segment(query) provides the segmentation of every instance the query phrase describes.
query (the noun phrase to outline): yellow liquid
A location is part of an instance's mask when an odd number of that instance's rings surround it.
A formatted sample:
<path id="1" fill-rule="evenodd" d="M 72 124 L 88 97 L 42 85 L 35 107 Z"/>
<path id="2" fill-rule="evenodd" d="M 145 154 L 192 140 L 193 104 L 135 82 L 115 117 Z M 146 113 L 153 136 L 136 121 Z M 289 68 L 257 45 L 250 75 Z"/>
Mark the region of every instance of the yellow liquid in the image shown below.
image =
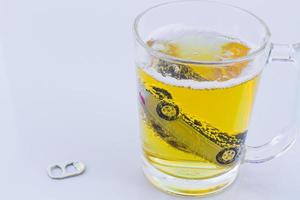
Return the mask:
<path id="1" fill-rule="evenodd" d="M 229 147 L 237 147 L 243 150 L 243 142 L 236 146 L 226 144 L 219 146 L 199 135 L 199 131 L 194 129 L 189 122 L 199 121 L 206 128 L 202 129 L 205 132 L 210 132 L 213 138 L 215 133 L 217 139 L 222 134 L 230 137 L 234 137 L 247 131 L 250 116 L 257 86 L 259 75 L 254 76 L 251 78 L 238 84 L 234 84 L 227 87 L 197 88 L 178 86 L 166 83 L 157 79 L 148 73 L 145 69 L 138 67 L 138 74 L 139 80 L 142 90 L 151 91 L 153 87 L 166 91 L 173 97 L 171 99 L 161 98 L 150 93 L 151 98 L 143 97 L 141 101 L 140 118 L 143 147 L 145 159 L 152 165 L 162 172 L 176 177 L 190 179 L 205 179 L 219 175 L 233 168 L 239 161 L 238 156 L 234 162 L 229 164 L 219 163 L 215 160 L 216 154 L 213 150 L 220 151 Z M 249 48 L 246 45 L 236 41 L 226 41 L 224 38 L 217 48 L 211 48 L 198 43 L 194 44 L 188 43 L 172 42 L 172 47 L 163 52 L 173 56 L 197 60 L 219 60 L 220 56 L 215 56 L 223 53 L 225 49 L 234 53 L 228 54 L 232 58 L 243 56 L 248 53 Z M 229 66 L 227 69 L 214 68 L 202 66 L 189 65 L 190 69 L 206 81 L 226 81 L 238 77 L 243 70 L 249 65 L 245 62 Z M 159 118 L 154 108 L 161 101 L 167 101 L 177 105 L 179 109 L 179 115 L 176 119 L 168 120 Z M 154 125 L 159 124 L 167 133 L 166 138 Z M 157 62 L 153 62 L 153 69 L 159 70 Z M 156 41 L 149 41 L 149 46 L 153 45 Z M 165 112 L 176 112 L 168 110 Z M 166 41 L 164 45 L 169 45 Z M 178 81 L 182 81 L 178 77 Z"/>

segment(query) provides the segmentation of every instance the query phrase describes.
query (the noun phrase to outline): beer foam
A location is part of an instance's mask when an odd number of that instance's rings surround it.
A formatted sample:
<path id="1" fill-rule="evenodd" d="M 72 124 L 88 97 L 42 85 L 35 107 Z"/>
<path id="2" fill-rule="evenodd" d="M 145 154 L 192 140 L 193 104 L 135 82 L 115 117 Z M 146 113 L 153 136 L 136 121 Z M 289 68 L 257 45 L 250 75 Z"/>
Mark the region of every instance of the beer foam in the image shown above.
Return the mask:
<path id="1" fill-rule="evenodd" d="M 159 40 L 168 41 L 177 40 L 187 35 L 187 34 L 190 36 L 198 36 L 199 34 L 203 35 L 212 36 L 210 35 L 225 37 L 217 32 L 208 30 L 199 30 L 191 26 L 184 25 L 180 24 L 171 24 L 159 28 L 151 32 L 147 38 L 146 41 L 153 40 Z M 233 38 L 227 37 L 229 38 L 227 39 L 235 39 Z"/>
<path id="2" fill-rule="evenodd" d="M 220 33 L 210 30 L 201 30 L 194 28 L 195 27 L 179 24 L 171 24 L 156 29 L 156 30 L 152 31 L 146 39 L 146 41 L 152 40 L 157 41 L 169 41 L 167 42 L 177 41 L 183 38 L 187 35 L 192 37 L 197 37 L 198 41 L 202 41 L 205 45 L 205 43 L 210 44 L 215 43 L 220 41 L 215 39 L 218 38 L 222 39 L 225 43 L 224 39 L 228 41 L 225 42 L 232 41 L 236 41 L 242 43 L 244 43 L 243 42 L 236 38 L 220 34 Z M 247 43 L 247 46 L 250 47 L 250 53 L 254 46 L 253 44 L 252 44 Z M 201 35 L 203 37 L 198 37 L 197 36 Z M 200 39 L 203 38 L 203 40 Z"/>
<path id="3" fill-rule="evenodd" d="M 146 41 L 153 40 L 161 40 L 168 41 L 180 38 L 180 37 L 185 35 L 188 31 L 189 34 L 197 34 L 199 31 L 194 28 L 185 25 L 177 24 L 169 24 L 171 25 L 164 26 L 153 31 L 148 37 Z"/>
<path id="4" fill-rule="evenodd" d="M 143 71 L 157 80 L 163 83 L 170 85 L 181 87 L 185 87 L 193 89 L 208 89 L 225 88 L 232 87 L 238 85 L 239 85 L 256 77 L 262 71 L 257 68 L 250 73 L 249 72 L 249 71 L 244 73 L 247 75 L 243 75 L 242 76 L 243 72 L 239 77 L 224 81 L 201 81 L 189 80 L 181 79 L 181 80 L 171 77 L 167 76 L 163 76 L 162 74 L 158 72 L 152 67 L 147 67 L 142 69 Z"/>
<path id="5" fill-rule="evenodd" d="M 187 26 L 179 24 L 172 24 L 157 29 L 151 33 L 148 37 L 147 41 L 156 41 L 171 42 L 186 41 L 184 36 L 192 37 L 196 38 L 196 42 L 206 45 L 207 44 L 212 48 L 216 48 L 222 44 L 227 42 L 234 41 L 241 43 L 244 43 L 237 39 L 219 34 L 219 33 L 207 31 L 198 30 L 192 27 Z M 201 81 L 177 79 L 169 76 L 164 76 L 160 73 L 156 71 L 155 67 L 147 66 L 141 67 L 144 72 L 145 72 L 157 80 L 166 84 L 182 87 L 186 87 L 194 89 L 204 89 L 223 88 L 232 87 L 243 83 L 252 79 L 258 75 L 262 71 L 262 67 L 258 64 L 253 61 L 247 65 L 238 76 L 229 80 L 223 81 Z M 158 44 L 154 49 L 160 51 L 163 47 L 163 42 L 162 44 Z M 251 47 L 248 43 L 246 46 Z M 226 60 L 226 58 L 223 59 Z"/>

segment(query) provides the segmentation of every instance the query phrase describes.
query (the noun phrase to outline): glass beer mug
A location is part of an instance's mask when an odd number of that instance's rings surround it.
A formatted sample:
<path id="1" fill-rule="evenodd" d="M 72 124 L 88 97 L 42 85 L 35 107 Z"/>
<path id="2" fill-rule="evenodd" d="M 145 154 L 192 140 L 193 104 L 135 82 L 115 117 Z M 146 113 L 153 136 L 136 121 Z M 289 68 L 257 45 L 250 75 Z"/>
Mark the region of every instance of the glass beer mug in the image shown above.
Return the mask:
<path id="1" fill-rule="evenodd" d="M 276 157 L 288 149 L 294 142 L 298 129 L 296 121 L 291 126 L 264 145 L 250 147 L 245 144 L 249 122 L 257 88 L 261 74 L 265 66 L 273 62 L 285 62 L 298 73 L 299 68 L 296 64 L 297 53 L 300 49 L 300 45 L 282 45 L 271 43 L 269 29 L 261 19 L 248 11 L 229 5 L 207 1 L 178 1 L 158 5 L 148 9 L 136 17 L 134 24 L 134 32 L 136 44 L 136 62 L 138 81 L 138 93 L 140 112 L 140 127 L 143 150 L 144 173 L 151 183 L 160 189 L 169 193 L 194 196 L 210 194 L 222 190 L 231 184 L 237 176 L 241 163 L 261 163 Z"/>

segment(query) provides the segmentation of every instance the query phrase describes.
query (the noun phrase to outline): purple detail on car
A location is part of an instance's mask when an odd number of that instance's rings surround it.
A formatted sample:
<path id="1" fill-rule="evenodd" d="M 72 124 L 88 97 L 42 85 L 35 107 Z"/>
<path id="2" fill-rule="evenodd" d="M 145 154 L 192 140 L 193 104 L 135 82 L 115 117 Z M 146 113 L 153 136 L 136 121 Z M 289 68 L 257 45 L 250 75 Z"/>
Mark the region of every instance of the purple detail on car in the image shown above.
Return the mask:
<path id="1" fill-rule="evenodd" d="M 139 92 L 139 96 L 143 104 L 145 105 L 145 99 L 141 93 L 142 92 Z"/>

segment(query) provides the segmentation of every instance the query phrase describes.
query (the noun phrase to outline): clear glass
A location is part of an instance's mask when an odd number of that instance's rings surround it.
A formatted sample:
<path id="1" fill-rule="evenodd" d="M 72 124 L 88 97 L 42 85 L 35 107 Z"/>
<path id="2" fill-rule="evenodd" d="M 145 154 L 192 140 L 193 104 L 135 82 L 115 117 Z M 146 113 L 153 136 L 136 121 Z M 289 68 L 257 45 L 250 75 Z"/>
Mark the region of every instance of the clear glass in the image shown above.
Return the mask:
<path id="1" fill-rule="evenodd" d="M 278 45 L 270 43 L 270 31 L 263 21 L 248 11 L 230 5 L 208 1 L 176 1 L 155 6 L 146 10 L 135 19 L 134 30 L 136 49 L 136 65 L 137 69 L 140 112 L 140 127 L 143 150 L 144 174 L 155 186 L 164 191 L 175 194 L 194 196 L 205 195 L 220 191 L 230 185 L 237 176 L 240 164 L 244 162 L 258 163 L 269 160 L 281 154 L 293 144 L 298 128 L 295 122 L 271 141 L 264 145 L 249 147 L 245 144 L 248 127 L 256 91 L 263 68 L 270 62 L 287 62 L 295 64 L 296 53 L 299 45 Z M 169 35 L 164 35 L 164 40 L 173 41 L 172 31 L 182 32 L 188 30 L 195 30 L 200 33 L 218 34 L 227 38 L 235 38 L 243 43 L 231 42 L 237 48 L 244 48 L 243 44 L 247 44 L 247 54 L 218 60 L 214 60 L 204 57 L 197 59 L 171 55 L 153 47 L 153 35 L 157 35 L 158 31 L 166 30 L 166 27 L 173 27 Z"/>

